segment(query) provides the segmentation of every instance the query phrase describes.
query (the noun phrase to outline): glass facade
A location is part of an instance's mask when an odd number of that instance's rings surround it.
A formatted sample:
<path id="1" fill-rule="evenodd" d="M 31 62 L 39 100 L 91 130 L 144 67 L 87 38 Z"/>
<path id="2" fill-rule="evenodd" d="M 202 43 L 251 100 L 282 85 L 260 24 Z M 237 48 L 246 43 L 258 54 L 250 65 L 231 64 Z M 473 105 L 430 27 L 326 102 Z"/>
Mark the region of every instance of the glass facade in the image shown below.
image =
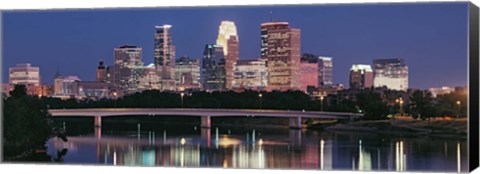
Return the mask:
<path id="1" fill-rule="evenodd" d="M 213 91 L 224 90 L 225 88 L 226 75 L 225 74 L 225 59 L 222 46 L 215 45 L 211 44 L 206 44 L 203 55 L 202 67 L 201 78 L 203 89 L 209 91 Z"/>

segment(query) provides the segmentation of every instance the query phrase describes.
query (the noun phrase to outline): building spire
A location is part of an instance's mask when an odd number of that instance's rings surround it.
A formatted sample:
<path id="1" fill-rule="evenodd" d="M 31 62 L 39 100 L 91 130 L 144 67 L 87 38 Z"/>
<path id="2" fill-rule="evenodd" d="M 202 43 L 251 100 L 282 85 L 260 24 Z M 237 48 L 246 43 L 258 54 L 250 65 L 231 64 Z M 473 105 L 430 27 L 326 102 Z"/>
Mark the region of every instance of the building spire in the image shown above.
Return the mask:
<path id="1" fill-rule="evenodd" d="M 54 76 L 54 79 L 60 78 L 61 76 L 59 72 L 59 67 L 57 64 L 57 70 Z"/>

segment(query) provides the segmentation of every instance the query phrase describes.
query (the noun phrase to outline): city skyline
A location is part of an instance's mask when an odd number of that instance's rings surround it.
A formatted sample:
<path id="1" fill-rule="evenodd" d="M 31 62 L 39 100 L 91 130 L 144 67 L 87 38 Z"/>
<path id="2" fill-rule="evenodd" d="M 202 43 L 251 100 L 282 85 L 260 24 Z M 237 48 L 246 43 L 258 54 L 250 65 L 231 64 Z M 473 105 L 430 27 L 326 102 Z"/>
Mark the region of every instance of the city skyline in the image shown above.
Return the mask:
<path id="1" fill-rule="evenodd" d="M 5 70 L 19 63 L 28 63 L 41 68 L 42 83 L 53 84 L 53 75 L 59 65 L 61 74 L 78 76 L 83 80 L 94 80 L 98 60 L 103 59 L 106 65 L 113 65 L 113 56 L 112 49 L 124 44 L 130 44 L 143 48 L 143 60 L 145 64 L 153 63 L 153 38 L 155 25 L 172 24 L 172 38 L 174 39 L 177 54 L 176 59 L 184 55 L 201 59 L 204 45 L 215 42 L 220 22 L 226 20 L 234 21 L 242 41 L 240 49 L 240 60 L 260 58 L 260 24 L 270 20 L 270 11 L 273 11 L 273 20 L 287 22 L 294 27 L 302 30 L 301 42 L 301 52 L 333 57 L 334 69 L 333 75 L 334 83 L 348 84 L 349 69 L 352 64 L 372 64 L 374 59 L 404 58 L 410 69 L 410 88 L 424 88 L 447 86 L 464 86 L 467 82 L 467 27 L 466 14 L 460 13 L 467 7 L 467 3 L 442 3 L 436 4 L 428 3 L 428 7 L 422 4 L 347 5 L 298 6 L 224 7 L 219 8 L 211 7 L 161 9 L 69 11 L 72 15 L 66 16 L 67 11 L 39 12 L 9 12 L 4 14 L 5 40 L 3 83 L 8 82 L 8 75 Z M 117 17 L 131 19 L 147 19 L 130 22 L 139 23 L 138 28 L 119 28 L 118 24 L 106 21 L 107 19 L 117 21 Z M 49 18 L 53 18 L 52 26 L 30 20 Z M 39 27 L 38 32 L 20 32 L 32 25 Z M 318 24 L 300 15 L 308 14 L 319 19 Z M 113 29 L 121 30 L 117 33 L 105 34 Z M 203 19 L 201 20 L 188 20 L 188 16 Z M 100 40 L 90 40 L 104 33 Z M 46 29 L 59 25 L 65 30 L 54 28 Z M 154 20 L 154 18 L 162 19 L 163 13 L 167 20 Z M 257 17 L 246 22 L 252 14 Z M 386 28 L 374 28 L 381 24 Z M 186 10 L 193 14 L 182 14 Z M 361 24 L 371 24 L 362 28 Z M 33 51 L 23 51 L 22 47 Z M 446 71 L 447 67 L 456 71 Z M 408 8 L 408 14 L 402 12 Z M 453 12 L 447 15 L 444 11 Z M 374 16 L 380 13 L 385 16 Z M 61 26 L 63 25 L 74 24 L 73 26 Z M 194 15 L 202 12 L 202 16 Z M 246 11 L 250 13 L 237 14 Z M 176 14 L 181 14 L 177 17 L 172 17 Z M 90 28 L 86 26 L 100 26 Z M 184 32 L 191 31 L 200 30 L 197 32 Z"/>

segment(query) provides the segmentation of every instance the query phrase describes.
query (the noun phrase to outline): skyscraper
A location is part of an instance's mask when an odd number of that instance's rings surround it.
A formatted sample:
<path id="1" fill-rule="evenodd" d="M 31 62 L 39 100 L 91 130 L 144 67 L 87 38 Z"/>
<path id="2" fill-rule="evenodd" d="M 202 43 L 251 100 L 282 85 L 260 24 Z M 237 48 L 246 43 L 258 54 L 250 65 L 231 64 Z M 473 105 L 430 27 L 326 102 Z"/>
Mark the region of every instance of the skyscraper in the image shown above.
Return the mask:
<path id="1" fill-rule="evenodd" d="M 351 69 L 350 72 L 350 88 L 355 89 L 362 89 L 369 88 L 373 86 L 373 73 L 372 69 L 370 65 L 357 64 L 353 64 Z"/>
<path id="2" fill-rule="evenodd" d="M 27 64 L 18 64 L 14 67 L 9 68 L 9 83 L 13 85 L 22 84 L 28 86 L 32 85 L 36 86 L 40 85 L 40 68 L 38 67 L 34 67 L 29 63 L 25 63 Z"/>
<path id="3" fill-rule="evenodd" d="M 374 79 L 374 87 L 381 87 L 385 86 L 390 89 L 406 91 L 408 88 L 408 66 L 405 64 L 404 59 L 397 58 L 395 59 L 376 59 L 373 61 Z"/>
<path id="4" fill-rule="evenodd" d="M 114 49 L 114 81 L 115 87 L 122 91 L 125 94 L 137 92 L 139 91 L 138 85 L 139 85 L 143 67 L 142 56 L 142 49 L 135 46 L 124 45 Z"/>
<path id="5" fill-rule="evenodd" d="M 100 81 L 105 82 L 106 80 L 106 76 L 107 74 L 106 69 L 106 65 L 105 67 L 104 62 L 102 58 L 99 62 L 99 65 L 97 66 L 96 75 L 96 81 Z"/>
<path id="6" fill-rule="evenodd" d="M 172 25 L 163 25 L 161 26 L 155 26 L 154 45 L 154 63 L 158 73 L 161 79 L 161 90 L 175 90 L 175 47 L 172 43 L 171 29 Z"/>
<path id="7" fill-rule="evenodd" d="M 211 44 L 206 44 L 203 55 L 202 68 L 201 77 L 202 85 L 203 89 L 208 91 L 223 90 L 225 89 L 225 83 L 226 79 L 225 70 L 225 59 L 222 46 Z"/>
<path id="8" fill-rule="evenodd" d="M 302 91 L 307 92 L 307 88 L 308 86 L 315 87 L 315 88 L 318 87 L 318 77 L 319 79 L 318 71 L 319 73 L 318 68 L 319 68 L 318 63 L 311 63 L 307 61 L 302 61 L 300 67 L 300 74 L 301 72 L 300 81 L 301 86 L 300 88 Z"/>
<path id="9" fill-rule="evenodd" d="M 289 28 L 289 26 L 288 22 L 267 22 L 261 24 L 261 58 L 263 59 L 267 59 L 268 49 L 268 32 L 269 30 L 278 29 L 285 29 Z"/>
<path id="10" fill-rule="evenodd" d="M 333 85 L 333 64 L 332 57 L 319 56 L 317 55 L 311 54 L 305 53 L 307 54 L 303 54 L 301 60 L 304 62 L 313 63 L 317 63 L 318 65 L 318 87 L 328 87 L 332 85 Z"/>
<path id="11" fill-rule="evenodd" d="M 186 56 L 184 56 L 176 60 L 176 65 L 175 72 L 177 87 L 180 88 L 184 89 L 193 88 L 200 88 L 200 67 L 201 67 L 199 59 L 193 59 Z"/>
<path id="12" fill-rule="evenodd" d="M 226 84 L 226 88 L 229 89 L 232 87 L 234 65 L 239 58 L 239 41 L 237 33 L 237 30 L 234 22 L 230 21 L 222 21 L 220 26 L 219 27 L 219 33 L 217 39 L 216 45 L 221 46 L 223 47 L 223 51 L 225 58 L 225 64 Z"/>
<path id="13" fill-rule="evenodd" d="M 300 88 L 299 74 L 300 62 L 300 29 L 290 28 L 287 23 L 266 23 L 262 24 L 262 30 L 265 26 L 267 33 L 266 55 L 267 57 L 268 81 L 267 90 L 278 90 L 282 91 L 291 90 L 299 90 Z"/>

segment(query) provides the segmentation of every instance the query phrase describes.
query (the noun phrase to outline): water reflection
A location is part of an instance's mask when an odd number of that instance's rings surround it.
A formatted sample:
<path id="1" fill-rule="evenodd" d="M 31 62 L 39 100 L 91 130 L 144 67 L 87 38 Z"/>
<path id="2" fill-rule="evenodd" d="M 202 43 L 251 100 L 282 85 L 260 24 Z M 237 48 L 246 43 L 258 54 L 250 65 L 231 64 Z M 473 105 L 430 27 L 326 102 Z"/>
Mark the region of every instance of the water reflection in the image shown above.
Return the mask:
<path id="1" fill-rule="evenodd" d="M 338 170 L 349 170 L 370 171 L 374 170 L 403 172 L 408 171 L 426 171 L 465 172 L 467 168 L 466 140 L 453 140 L 410 138 L 394 138 L 368 134 L 367 135 L 312 132 L 304 132 L 297 130 L 280 131 L 279 133 L 251 129 L 243 132 L 222 131 L 218 129 L 209 129 L 201 128 L 196 135 L 182 134 L 169 130 L 164 130 L 162 134 L 157 134 L 153 131 L 147 131 L 140 134 L 136 132 L 129 135 L 121 134 L 104 135 L 98 136 L 98 132 L 94 132 L 94 136 L 85 136 L 69 137 L 69 142 L 53 139 L 48 143 L 51 150 L 68 149 L 68 153 L 64 158 L 65 163 L 90 163 L 129 166 L 160 166 L 183 167 L 212 167 L 235 168 L 264 168 Z"/>

